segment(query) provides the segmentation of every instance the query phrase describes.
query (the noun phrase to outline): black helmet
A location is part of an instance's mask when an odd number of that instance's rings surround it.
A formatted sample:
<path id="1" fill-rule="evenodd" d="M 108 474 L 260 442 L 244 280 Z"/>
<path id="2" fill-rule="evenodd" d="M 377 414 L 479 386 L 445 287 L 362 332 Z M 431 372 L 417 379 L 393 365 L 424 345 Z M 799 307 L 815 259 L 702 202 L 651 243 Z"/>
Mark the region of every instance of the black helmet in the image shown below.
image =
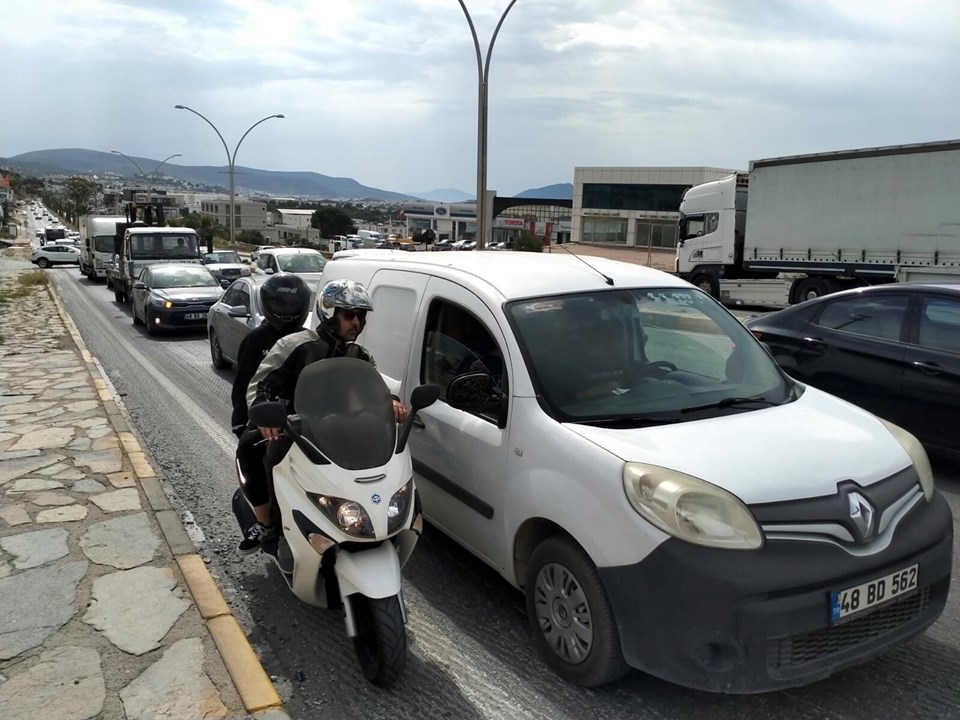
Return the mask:
<path id="1" fill-rule="evenodd" d="M 295 331 L 302 327 L 311 309 L 311 291 L 301 277 L 291 274 L 281 274 L 270 277 L 260 288 L 260 303 L 264 320 L 277 330 L 284 333 Z"/>

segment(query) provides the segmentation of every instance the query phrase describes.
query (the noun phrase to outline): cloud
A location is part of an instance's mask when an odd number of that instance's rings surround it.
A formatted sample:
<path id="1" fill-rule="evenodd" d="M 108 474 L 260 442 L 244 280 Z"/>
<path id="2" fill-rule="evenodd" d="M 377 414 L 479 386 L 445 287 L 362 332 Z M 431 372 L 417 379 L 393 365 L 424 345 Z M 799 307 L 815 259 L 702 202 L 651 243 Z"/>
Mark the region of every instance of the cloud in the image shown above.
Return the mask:
<path id="1" fill-rule="evenodd" d="M 476 54 L 464 14 L 454 0 L 317 2 L 249 0 L 174 0 L 150 5 L 134 0 L 6 0 L 0 34 L 3 95 L 16 100 L 0 107 L 0 156 L 49 147 L 81 146 L 158 157 L 181 151 L 185 164 L 221 164 L 224 152 L 217 136 L 198 118 L 172 108 L 176 103 L 193 107 L 214 121 L 231 147 L 259 117 L 282 111 L 287 117 L 253 130 L 238 153 L 239 162 L 268 169 L 313 170 L 387 188 L 457 186 L 471 191 L 475 181 L 477 94 Z M 960 75 L 960 4 L 947 0 L 918 0 L 908 6 L 893 0 L 743 0 L 719 3 L 713 0 L 518 0 L 502 26 L 491 58 L 489 93 L 489 184 L 505 193 L 572 179 L 574 165 L 656 164 L 743 167 L 755 157 L 956 137 L 960 108 L 951 89 Z M 468 0 L 483 54 L 507 0 Z"/>

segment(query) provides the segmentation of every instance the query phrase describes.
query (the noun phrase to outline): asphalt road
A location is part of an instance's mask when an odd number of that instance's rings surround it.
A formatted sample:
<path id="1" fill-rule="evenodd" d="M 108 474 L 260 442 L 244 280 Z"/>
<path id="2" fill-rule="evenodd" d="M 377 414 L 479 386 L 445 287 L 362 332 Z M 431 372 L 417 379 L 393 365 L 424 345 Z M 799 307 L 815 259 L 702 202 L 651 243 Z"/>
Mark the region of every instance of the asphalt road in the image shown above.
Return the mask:
<path id="1" fill-rule="evenodd" d="M 404 573 L 409 615 L 409 654 L 406 675 L 392 691 L 382 691 L 362 681 L 339 615 L 300 604 L 285 588 L 275 569 L 257 555 L 242 559 L 233 551 L 240 537 L 228 505 L 236 483 L 232 465 L 234 438 L 228 431 L 231 372 L 213 371 L 204 334 L 151 338 L 132 324 L 129 307 L 118 305 L 102 284 L 92 284 L 72 267 L 47 271 L 86 343 L 122 397 L 143 443 L 210 566 L 295 718 L 457 718 L 539 718 L 557 720 L 651 718 L 829 720 L 895 718 L 960 718 L 960 601 L 953 594 L 943 617 L 922 637 L 873 662 L 804 688 L 757 696 L 724 696 L 688 691 L 634 671 L 616 684 L 591 691 L 561 683 L 536 657 L 530 646 L 522 596 L 471 556 L 429 526 Z M 938 465 L 938 480 L 956 515 L 960 518 L 960 466 Z"/>

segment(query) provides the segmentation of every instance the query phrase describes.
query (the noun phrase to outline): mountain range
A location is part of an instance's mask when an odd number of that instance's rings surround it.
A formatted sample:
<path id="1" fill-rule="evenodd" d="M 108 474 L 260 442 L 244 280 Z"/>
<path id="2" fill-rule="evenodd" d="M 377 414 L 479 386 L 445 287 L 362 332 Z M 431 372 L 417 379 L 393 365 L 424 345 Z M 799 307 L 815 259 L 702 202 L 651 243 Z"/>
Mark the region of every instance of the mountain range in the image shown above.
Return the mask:
<path id="1" fill-rule="evenodd" d="M 132 156 L 128 159 L 118 154 L 79 148 L 31 151 L 7 158 L 0 158 L 0 165 L 21 172 L 40 174 L 100 174 L 111 173 L 124 177 L 151 176 L 159 170 L 158 175 L 189 183 L 226 188 L 228 184 L 228 168 L 224 166 L 187 166 L 168 162 L 162 164 L 159 160 Z M 235 185 L 239 191 L 264 193 L 275 196 L 306 196 L 336 199 L 367 199 L 400 201 L 418 199 L 451 202 L 472 200 L 476 194 L 453 189 L 440 189 L 427 192 L 401 193 L 365 186 L 351 178 L 333 177 L 309 171 L 272 171 L 240 166 L 235 166 Z M 523 191 L 519 197 L 572 197 L 572 186 L 567 183 Z M 537 194 L 552 188 L 560 190 L 566 188 L 566 193 L 557 195 Z M 134 164 L 141 169 L 135 172 Z"/>

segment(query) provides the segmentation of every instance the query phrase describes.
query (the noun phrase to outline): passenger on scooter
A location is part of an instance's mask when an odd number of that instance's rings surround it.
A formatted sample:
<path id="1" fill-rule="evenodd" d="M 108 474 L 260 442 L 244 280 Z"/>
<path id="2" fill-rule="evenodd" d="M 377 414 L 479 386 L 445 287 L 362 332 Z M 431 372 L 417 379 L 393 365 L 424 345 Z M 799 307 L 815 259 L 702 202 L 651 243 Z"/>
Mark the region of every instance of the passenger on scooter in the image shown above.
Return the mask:
<path id="1" fill-rule="evenodd" d="M 347 280 L 336 280 L 326 284 L 318 296 L 315 313 L 318 320 L 317 331 L 307 329 L 280 339 L 264 359 L 248 387 L 247 398 L 250 406 L 265 401 L 281 401 L 287 403 L 289 413 L 297 412 L 293 402 L 297 381 L 303 368 L 314 362 L 334 357 L 355 357 L 376 364 L 371 354 L 355 341 L 365 325 L 366 313 L 374 311 L 370 297 L 362 284 Z M 258 432 L 269 441 L 265 462 L 267 473 L 280 461 L 289 449 L 292 441 L 281 435 L 282 428 L 261 427 Z M 261 546 L 277 563 L 283 572 L 292 572 L 292 559 L 282 535 L 278 544 L 264 542 Z M 400 424 L 407 416 L 408 410 L 398 398 L 393 397 L 395 419 Z M 259 524 L 258 533 L 275 534 L 273 527 Z"/>
<path id="2" fill-rule="evenodd" d="M 232 390 L 233 411 L 231 420 L 232 430 L 239 439 L 236 455 L 238 478 L 258 522 L 249 528 L 238 548 L 241 553 L 250 553 L 259 548 L 261 541 L 270 538 L 262 536 L 263 527 L 270 527 L 270 501 L 264 464 L 267 447 L 256 426 L 248 426 L 247 388 L 261 363 L 278 339 L 302 329 L 310 310 L 310 290 L 301 277 L 291 274 L 271 276 L 260 289 L 260 301 L 264 322 L 244 337 L 238 350 L 235 377 Z"/>

